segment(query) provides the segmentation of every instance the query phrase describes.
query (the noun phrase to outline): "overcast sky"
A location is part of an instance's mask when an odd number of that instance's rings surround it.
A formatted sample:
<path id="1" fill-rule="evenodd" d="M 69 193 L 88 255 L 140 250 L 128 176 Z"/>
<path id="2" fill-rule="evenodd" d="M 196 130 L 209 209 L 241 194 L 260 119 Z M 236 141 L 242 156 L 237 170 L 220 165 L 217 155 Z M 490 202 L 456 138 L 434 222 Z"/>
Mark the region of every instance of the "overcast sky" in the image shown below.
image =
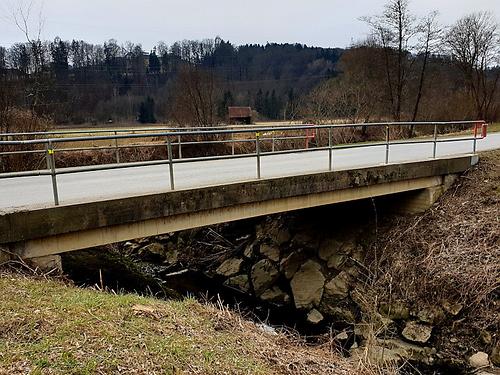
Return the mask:
<path id="1" fill-rule="evenodd" d="M 42 35 L 43 39 L 53 39 L 57 36 L 65 40 L 80 39 L 95 43 L 101 43 L 113 37 L 120 42 L 130 41 L 142 44 L 147 51 L 161 39 L 168 44 L 181 39 L 198 39 L 219 36 L 236 44 L 276 42 L 295 42 L 324 47 L 345 47 L 365 37 L 368 30 L 359 17 L 376 14 L 383 9 L 384 0 L 250 0 L 243 1 L 215 0 L 44 0 L 43 11 L 45 22 Z M 448 25 L 467 13 L 482 10 L 491 10 L 500 22 L 500 0 L 412 0 L 411 5 L 412 11 L 419 16 L 438 9 L 441 22 Z M 0 0 L 0 45 L 8 46 L 17 41 L 23 41 L 23 36 L 9 20 L 9 10 L 22 0 Z"/>

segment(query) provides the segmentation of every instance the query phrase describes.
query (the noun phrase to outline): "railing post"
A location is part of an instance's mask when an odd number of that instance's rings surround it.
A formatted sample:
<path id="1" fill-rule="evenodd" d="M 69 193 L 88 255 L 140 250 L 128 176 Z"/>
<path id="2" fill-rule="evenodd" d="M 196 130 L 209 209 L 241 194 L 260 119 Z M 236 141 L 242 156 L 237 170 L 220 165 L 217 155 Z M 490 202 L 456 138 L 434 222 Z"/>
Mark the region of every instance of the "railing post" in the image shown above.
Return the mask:
<path id="1" fill-rule="evenodd" d="M 385 160 L 385 164 L 388 164 L 389 162 L 389 148 L 390 136 L 389 129 L 390 129 L 389 125 L 386 125 L 386 149 Z"/>
<path id="2" fill-rule="evenodd" d="M 114 141 L 115 145 L 115 149 L 116 163 L 118 164 L 120 163 L 120 159 L 118 143 L 118 138 L 115 137 Z M 117 132 L 115 130 L 114 135 L 117 136 Z"/>
<path id="3" fill-rule="evenodd" d="M 178 138 L 178 149 L 179 159 L 182 159 L 182 150 L 181 135 L 179 135 Z"/>
<path id="4" fill-rule="evenodd" d="M 3 161 L 4 159 L 3 155 L 0 155 L 0 173 L 4 171 L 4 161 Z M 0 141 L 4 141 L 3 136 L 0 136 Z"/>
<path id="5" fill-rule="evenodd" d="M 45 150 L 47 169 L 49 172 L 51 169 L 51 160 L 49 154 L 49 144 L 47 143 L 45 143 Z"/>
<path id="6" fill-rule="evenodd" d="M 333 152 L 332 145 L 333 147 L 332 140 L 332 129 L 330 126 L 328 129 L 328 135 L 329 153 L 329 171 L 332 171 L 333 169 Z"/>
<path id="7" fill-rule="evenodd" d="M 261 179 L 261 169 L 260 150 L 260 133 L 256 133 L 256 150 L 257 168 L 257 178 L 260 179 Z"/>
<path id="8" fill-rule="evenodd" d="M 477 124 L 478 123 L 474 124 L 474 132 L 473 149 L 473 154 L 475 155 L 477 152 Z"/>
<path id="9" fill-rule="evenodd" d="M 172 150 L 172 146 L 170 138 L 167 137 L 167 150 L 169 162 L 169 168 L 170 182 L 171 190 L 175 190 L 174 179 L 173 159 Z"/>
<path id="10" fill-rule="evenodd" d="M 59 204 L 58 190 L 57 185 L 57 181 L 55 167 L 55 161 L 53 145 L 50 139 L 46 145 L 46 156 L 48 169 L 50 169 L 52 184 L 54 200 L 55 205 L 58 206 Z"/>
<path id="11" fill-rule="evenodd" d="M 273 130 L 272 135 L 272 152 L 276 151 L 275 150 L 275 135 Z"/>
<path id="12" fill-rule="evenodd" d="M 437 144 L 437 124 L 434 124 L 434 132 L 433 149 L 433 156 L 434 160 L 436 158 Z"/>
<path id="13" fill-rule="evenodd" d="M 232 131 L 231 135 L 232 145 L 232 155 L 235 155 L 235 147 L 234 138 L 234 134 Z M 232 128 L 230 129 L 234 131 L 234 128 Z"/>

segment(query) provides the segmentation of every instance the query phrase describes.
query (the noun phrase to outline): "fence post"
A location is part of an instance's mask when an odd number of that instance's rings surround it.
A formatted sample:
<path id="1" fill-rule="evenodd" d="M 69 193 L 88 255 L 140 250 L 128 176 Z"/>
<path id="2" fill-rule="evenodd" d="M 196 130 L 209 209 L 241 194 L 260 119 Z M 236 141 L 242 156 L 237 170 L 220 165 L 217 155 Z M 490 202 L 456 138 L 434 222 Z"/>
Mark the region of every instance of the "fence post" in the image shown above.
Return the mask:
<path id="1" fill-rule="evenodd" d="M 173 159 L 172 150 L 172 146 L 171 141 L 169 137 L 167 137 L 167 149 L 169 162 L 169 166 L 170 182 L 171 190 L 175 190 L 174 179 Z"/>
<path id="2" fill-rule="evenodd" d="M 333 171 L 333 156 L 332 151 L 333 153 L 332 144 L 332 129 L 330 126 L 328 129 L 328 136 L 329 154 L 329 171 Z"/>
<path id="3" fill-rule="evenodd" d="M 179 135 L 178 138 L 178 149 L 179 159 L 182 159 L 182 150 L 181 139 L 181 135 Z"/>
<path id="4" fill-rule="evenodd" d="M 47 144 L 46 145 L 46 151 L 47 165 L 50 170 L 51 174 L 52 186 L 53 190 L 54 202 L 57 207 L 59 204 L 58 190 L 57 185 L 57 181 L 55 167 L 55 159 L 53 146 L 51 141 L 49 140 Z"/>
<path id="5" fill-rule="evenodd" d="M 120 159 L 118 143 L 118 138 L 115 138 L 115 151 L 116 161 L 118 165 L 120 163 Z M 117 136 L 117 132 L 115 130 L 114 135 Z"/>
<path id="6" fill-rule="evenodd" d="M 433 156 L 434 160 L 436 158 L 437 144 L 437 124 L 434 124 L 434 133 L 433 150 Z"/>
<path id="7" fill-rule="evenodd" d="M 473 154 L 475 155 L 477 152 L 477 123 L 475 123 L 474 126 L 474 132 L 473 149 Z"/>
<path id="8" fill-rule="evenodd" d="M 389 125 L 386 125 L 386 151 L 385 160 L 385 164 L 388 164 L 389 162 L 389 146 L 390 138 L 389 129 L 390 129 Z"/>
<path id="9" fill-rule="evenodd" d="M 235 147 L 234 138 L 234 134 L 233 132 L 231 133 L 232 147 L 232 155 L 235 155 Z M 234 128 L 231 128 L 231 130 L 234 131 Z"/>
<path id="10" fill-rule="evenodd" d="M 272 152 L 276 151 L 275 150 L 275 135 L 273 130 L 272 135 Z"/>
<path id="11" fill-rule="evenodd" d="M 260 133 L 256 133 L 256 150 L 257 168 L 257 178 L 260 179 L 261 179 L 261 169 L 260 150 Z"/>
<path id="12" fill-rule="evenodd" d="M 4 159 L 3 155 L 0 155 L 0 173 L 4 171 L 4 161 L 3 161 Z M 0 135 L 0 141 L 4 141 L 3 136 Z"/>

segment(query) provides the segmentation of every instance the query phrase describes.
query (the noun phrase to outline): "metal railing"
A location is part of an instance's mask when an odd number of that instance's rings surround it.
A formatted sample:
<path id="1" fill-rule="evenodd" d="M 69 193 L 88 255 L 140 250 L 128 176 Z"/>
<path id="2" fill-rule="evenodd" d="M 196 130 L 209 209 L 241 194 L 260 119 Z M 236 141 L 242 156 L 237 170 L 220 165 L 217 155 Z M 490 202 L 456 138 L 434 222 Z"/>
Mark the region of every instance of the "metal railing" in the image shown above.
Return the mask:
<path id="1" fill-rule="evenodd" d="M 455 122 L 400 122 L 378 123 L 274 126 L 242 126 L 198 128 L 160 128 L 65 131 L 19 133 L 0 133 L 0 146 L 41 146 L 41 149 L 5 151 L 0 153 L 0 157 L 28 154 L 45 154 L 47 168 L 41 170 L 1 173 L 0 179 L 35 176 L 51 176 L 54 204 L 59 206 L 57 175 L 159 165 L 169 165 L 170 189 L 175 190 L 175 181 L 174 168 L 175 164 L 214 160 L 256 158 L 256 178 L 261 179 L 261 160 L 264 156 L 328 150 L 328 171 L 333 171 L 333 155 L 335 150 L 379 146 L 385 146 L 385 165 L 390 163 L 390 148 L 394 145 L 417 144 L 433 144 L 432 158 L 436 158 L 437 144 L 446 142 L 472 141 L 472 154 L 477 152 L 477 140 L 486 137 L 487 124 L 483 121 L 459 121 Z M 55 153 L 80 151 L 99 150 L 115 150 L 115 164 L 106 164 L 74 167 L 56 168 Z M 344 129 L 367 129 L 369 128 L 382 128 L 385 140 L 381 142 L 334 143 L 334 132 Z M 167 147 L 167 159 L 123 163 L 120 159 L 120 149 L 139 147 Z M 205 156 L 183 157 L 182 146 L 214 145 L 215 144 L 231 144 L 231 154 Z M 391 129 L 399 129 L 416 126 L 433 127 L 430 137 L 406 139 L 391 139 Z M 465 127 L 471 126 L 473 130 L 472 136 L 450 137 L 450 133 L 440 134 L 440 128 L 446 129 L 458 125 Z M 97 142 L 108 141 L 112 144 L 103 146 L 56 148 L 64 143 Z M 285 142 L 305 140 L 304 148 L 288 148 L 277 150 L 277 146 Z M 235 147 L 239 144 L 254 144 L 252 152 L 237 153 Z M 326 132 L 327 139 L 324 146 L 319 143 L 315 147 L 309 148 L 309 141 L 319 138 Z M 122 140 L 143 140 L 152 139 L 149 143 L 119 145 Z M 98 134 L 91 136 L 72 136 L 80 134 Z M 271 151 L 265 151 L 263 146 L 267 144 Z M 174 148 L 176 148 L 178 157 L 174 159 Z M 18 137 L 31 139 L 14 140 Z M 46 137 L 53 134 L 59 137 Z M 62 135 L 72 135 L 69 137 L 60 137 Z"/>
<path id="2" fill-rule="evenodd" d="M 109 150 L 115 150 L 115 159 L 118 164 L 120 161 L 119 149 L 137 148 L 164 147 L 164 142 L 157 143 L 151 142 L 128 145 L 119 145 L 117 141 L 121 138 L 131 138 L 129 137 L 118 137 L 119 134 L 134 135 L 145 135 L 140 138 L 152 138 L 158 135 L 158 132 L 173 132 L 180 133 L 177 138 L 177 142 L 172 142 L 172 146 L 178 148 L 179 157 L 182 158 L 182 146 L 209 144 L 231 143 L 232 154 L 235 155 L 235 144 L 240 143 L 253 143 L 256 139 L 238 139 L 234 138 L 234 134 L 238 133 L 237 129 L 261 129 L 263 126 L 255 125 L 220 125 L 222 126 L 204 127 L 164 127 L 142 128 L 110 129 L 51 131 L 16 133 L 0 133 L 0 140 L 12 141 L 16 138 L 34 137 L 34 139 L 48 140 L 51 135 L 58 136 L 57 139 L 64 139 L 63 143 L 69 142 L 76 139 L 72 138 L 59 137 L 66 135 L 72 135 L 89 134 L 87 137 L 78 137 L 78 141 L 99 140 L 103 140 L 103 138 L 91 137 L 90 134 L 96 135 L 108 134 L 110 138 L 114 140 L 114 144 L 109 146 L 98 146 L 71 148 L 59 148 L 58 152 Z M 189 135 L 197 131 L 201 132 L 205 135 L 208 130 L 212 131 L 223 130 L 236 130 L 231 135 L 231 141 L 222 141 L 218 140 L 214 141 L 207 140 L 187 141 L 181 142 L 182 135 Z M 272 143 L 272 151 L 275 151 L 276 142 L 290 140 L 307 140 L 311 138 L 309 134 L 298 136 L 288 136 L 276 137 L 273 133 L 271 138 L 262 138 L 261 141 L 268 141 Z M 39 154 L 46 151 L 41 149 L 39 150 L 24 150 L 18 151 L 0 152 L 0 157 L 5 156 L 23 154 Z M 279 129 L 276 125 L 273 129 Z"/>

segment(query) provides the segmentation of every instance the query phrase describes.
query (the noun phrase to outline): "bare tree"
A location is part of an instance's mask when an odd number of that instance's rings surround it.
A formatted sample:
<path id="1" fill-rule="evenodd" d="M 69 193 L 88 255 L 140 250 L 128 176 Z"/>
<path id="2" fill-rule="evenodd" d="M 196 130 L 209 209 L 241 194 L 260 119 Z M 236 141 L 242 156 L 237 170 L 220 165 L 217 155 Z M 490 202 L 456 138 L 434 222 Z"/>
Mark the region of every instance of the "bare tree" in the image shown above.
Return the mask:
<path id="1" fill-rule="evenodd" d="M 439 25 L 437 20 L 438 14 L 437 12 L 431 12 L 428 16 L 424 18 L 418 28 L 420 32 L 420 37 L 418 49 L 418 55 L 422 57 L 422 65 L 420 70 L 419 81 L 417 91 L 417 95 L 413 111 L 412 122 L 416 121 L 418 114 L 420 103 L 422 98 L 424 85 L 426 77 L 428 63 L 432 53 L 435 53 L 441 43 L 442 37 L 442 29 Z M 412 125 L 410 129 L 410 137 L 414 136 L 414 125 Z"/>
<path id="2" fill-rule="evenodd" d="M 387 92 L 392 109 L 393 117 L 396 121 L 401 120 L 401 115 L 403 103 L 403 97 L 407 82 L 410 66 L 409 53 L 413 48 L 412 42 L 418 31 L 416 23 L 416 18 L 410 13 L 408 0 L 389 0 L 382 14 L 374 17 L 367 17 L 361 18 L 370 25 L 375 40 L 383 49 L 386 80 Z"/>
<path id="3" fill-rule="evenodd" d="M 445 37 L 445 41 L 453 61 L 462 73 L 470 95 L 474 102 L 477 118 L 487 119 L 497 90 L 500 76 L 500 70 L 498 66 L 500 62 L 500 43 L 499 26 L 491 12 L 480 12 L 468 15 L 458 20 L 449 30 Z M 498 68 L 493 70 L 494 66 Z"/>
<path id="4" fill-rule="evenodd" d="M 221 91 L 213 71 L 204 70 L 195 65 L 187 64 L 180 69 L 177 77 L 174 90 L 173 107 L 172 115 L 179 124 L 184 125 L 194 125 L 204 127 L 214 125 L 217 121 L 217 101 L 220 97 Z"/>
<path id="5" fill-rule="evenodd" d="M 41 84 L 42 74 L 45 58 L 43 44 L 41 40 L 41 35 L 45 21 L 43 15 L 43 3 L 36 0 L 29 0 L 28 2 L 21 0 L 15 6 L 11 6 L 11 17 L 13 22 L 23 34 L 30 49 L 32 69 L 33 84 L 27 95 L 33 111 L 35 112 L 39 103 L 42 89 Z"/>

